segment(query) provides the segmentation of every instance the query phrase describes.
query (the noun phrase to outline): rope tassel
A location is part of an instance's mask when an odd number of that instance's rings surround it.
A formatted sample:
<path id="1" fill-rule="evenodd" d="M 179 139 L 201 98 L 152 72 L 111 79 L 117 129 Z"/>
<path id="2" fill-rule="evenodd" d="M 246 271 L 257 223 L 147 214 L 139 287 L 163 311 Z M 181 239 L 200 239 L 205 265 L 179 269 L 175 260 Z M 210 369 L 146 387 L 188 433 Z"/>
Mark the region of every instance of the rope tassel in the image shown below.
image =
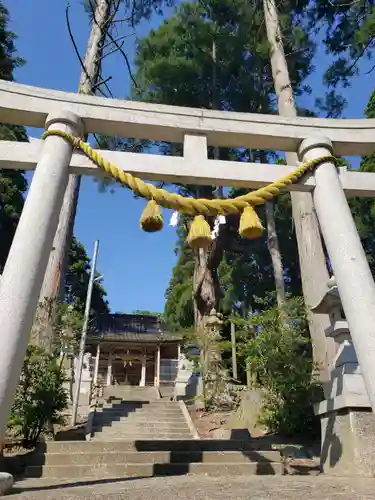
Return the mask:
<path id="1" fill-rule="evenodd" d="M 207 248 L 211 245 L 212 241 L 211 230 L 209 223 L 205 219 L 203 215 L 199 215 L 195 217 L 190 226 L 189 235 L 188 233 L 187 241 L 190 246 L 194 248 Z"/>
<path id="2" fill-rule="evenodd" d="M 239 229 L 239 234 L 244 238 L 251 239 L 255 239 L 261 236 L 264 229 L 260 220 L 254 208 L 250 205 L 244 209 L 241 216 L 240 220 Z"/>
<path id="3" fill-rule="evenodd" d="M 146 232 L 155 232 L 160 231 L 163 227 L 163 218 L 160 206 L 153 200 L 150 200 L 147 204 L 141 216 L 140 221 L 141 228 Z"/>

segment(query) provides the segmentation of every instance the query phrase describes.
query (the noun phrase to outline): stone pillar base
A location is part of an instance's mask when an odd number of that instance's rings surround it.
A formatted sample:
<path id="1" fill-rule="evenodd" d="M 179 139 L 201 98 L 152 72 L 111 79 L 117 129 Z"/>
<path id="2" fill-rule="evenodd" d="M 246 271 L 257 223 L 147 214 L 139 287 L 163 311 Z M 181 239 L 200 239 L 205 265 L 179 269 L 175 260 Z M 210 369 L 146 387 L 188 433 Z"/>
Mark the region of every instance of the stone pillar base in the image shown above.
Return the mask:
<path id="1" fill-rule="evenodd" d="M 321 415 L 321 430 L 322 434 L 321 459 L 320 463 L 321 469 L 326 475 L 343 476 L 354 476 L 375 477 L 375 417 L 370 408 L 342 408 Z"/>

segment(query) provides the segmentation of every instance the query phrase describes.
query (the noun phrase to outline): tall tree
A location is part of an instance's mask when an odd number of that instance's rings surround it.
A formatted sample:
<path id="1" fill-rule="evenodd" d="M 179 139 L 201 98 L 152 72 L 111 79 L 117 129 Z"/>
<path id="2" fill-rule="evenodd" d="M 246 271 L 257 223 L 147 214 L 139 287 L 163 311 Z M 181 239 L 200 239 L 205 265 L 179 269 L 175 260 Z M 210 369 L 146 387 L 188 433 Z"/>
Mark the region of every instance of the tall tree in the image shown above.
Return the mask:
<path id="1" fill-rule="evenodd" d="M 59 219 L 59 222 L 55 237 L 40 296 L 41 303 L 46 299 L 50 300 L 61 299 L 63 291 L 63 284 L 65 280 L 64 272 L 66 265 L 66 260 L 72 237 L 80 186 L 80 176 L 76 175 L 70 175 Z M 85 56 L 80 80 L 78 88 L 78 93 L 89 94 L 95 94 L 100 77 L 101 71 L 101 59 L 102 58 L 107 26 L 111 16 L 114 2 L 107 0 L 97 0 L 93 6 L 94 13 L 91 22 L 91 29 Z"/>
<path id="2" fill-rule="evenodd" d="M 181 5 L 174 16 L 163 24 L 158 30 L 152 31 L 146 39 L 140 41 L 136 63 L 138 68 L 137 77 L 141 90 L 136 95 L 141 98 L 169 104 L 252 112 L 272 112 L 275 94 L 268 59 L 268 46 L 262 13 L 255 2 L 218 0 L 207 2 L 195 2 Z M 196 311 L 200 313 L 196 320 L 197 327 L 201 318 L 208 315 L 212 307 L 216 308 L 220 298 L 218 286 L 218 271 L 224 250 L 229 251 L 228 245 L 238 226 L 238 217 L 227 217 L 227 223 L 222 226 L 212 248 L 207 254 L 200 252 L 195 258 L 195 273 L 187 280 L 179 278 L 180 272 L 177 266 L 167 296 L 166 314 L 170 312 L 174 322 L 177 317 L 186 322 L 191 304 L 188 298 L 189 287 L 193 284 Z M 294 80 L 300 83 L 309 71 L 312 54 L 312 46 L 305 34 L 298 31 L 290 21 L 288 25 L 290 59 Z M 191 196 L 214 197 L 215 186 L 200 188 L 193 186 L 185 186 L 182 191 Z M 242 152 L 221 148 L 219 154 L 221 159 L 245 159 Z M 190 256 L 182 245 L 178 267 L 191 270 L 187 264 Z M 176 310 L 170 301 L 172 296 L 178 299 L 183 307 Z M 181 146 L 167 145 L 167 149 L 170 153 Z M 214 158 L 215 150 L 209 149 L 209 155 Z M 298 48 L 298 58 L 296 54 L 296 39 Z M 213 66 L 213 52 L 216 57 Z M 252 248 L 259 244 L 251 243 Z M 216 85 L 212 85 L 214 78 Z"/>
<path id="3" fill-rule="evenodd" d="M 131 2 L 127 0 L 83 0 L 83 4 L 90 17 L 91 28 L 85 56 L 82 60 L 77 50 L 77 55 L 81 63 L 82 71 L 78 87 L 78 93 L 91 95 L 100 94 L 113 97 L 107 82 L 109 78 L 103 78 L 103 61 L 108 55 L 118 52 L 122 54 L 128 71 L 133 79 L 128 58 L 123 48 L 123 39 L 127 36 L 119 33 L 120 28 L 135 27 L 144 18 L 148 18 L 154 10 L 160 13 L 163 4 L 172 4 L 173 0 L 135 0 Z M 71 244 L 80 186 L 80 175 L 70 175 L 60 215 L 59 222 L 55 237 L 40 296 L 40 302 L 60 300 L 63 295 L 68 254 Z M 69 21 L 69 6 L 67 6 L 66 13 L 68 29 L 75 48 L 75 44 Z"/>
<path id="4" fill-rule="evenodd" d="M 19 171 L 4 170 L 0 170 L 0 274 L 2 273 L 24 203 L 24 195 L 27 188 L 27 184 L 23 172 Z M 16 35 L 8 29 L 9 19 L 9 14 L 2 1 L 0 1 L 0 78 L 9 81 L 13 80 L 13 73 L 16 68 L 25 62 L 17 56 L 15 44 Z M 24 127 L 0 124 L 0 140 L 15 141 L 27 141 L 27 135 Z"/>
<path id="5" fill-rule="evenodd" d="M 305 299 L 308 307 L 313 306 L 320 298 L 329 277 L 326 265 L 326 261 L 318 223 L 314 210 L 312 197 L 311 193 L 292 192 L 291 197 L 298 245 L 302 282 Z M 297 117 L 297 112 L 293 91 L 293 81 L 289 72 L 284 50 L 284 35 L 280 27 L 279 15 L 275 0 L 263 0 L 264 13 L 270 50 L 271 64 L 277 99 L 277 106 L 279 114 L 289 117 Z M 328 379 L 327 354 L 327 344 L 324 331 L 329 325 L 329 318 L 325 315 L 317 315 L 310 313 L 309 318 L 310 331 L 314 353 L 314 359 L 320 368 L 322 380 Z M 287 164 L 297 165 L 298 158 L 296 153 L 286 153 Z"/>

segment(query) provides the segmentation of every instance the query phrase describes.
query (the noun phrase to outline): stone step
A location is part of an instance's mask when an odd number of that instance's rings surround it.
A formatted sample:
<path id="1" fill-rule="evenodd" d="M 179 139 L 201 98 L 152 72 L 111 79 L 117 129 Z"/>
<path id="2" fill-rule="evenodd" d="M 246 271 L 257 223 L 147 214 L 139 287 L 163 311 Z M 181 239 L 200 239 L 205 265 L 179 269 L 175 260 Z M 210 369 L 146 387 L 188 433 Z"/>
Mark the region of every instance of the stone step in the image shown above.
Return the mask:
<path id="1" fill-rule="evenodd" d="M 96 406 L 106 406 L 113 407 L 111 406 L 122 407 L 127 407 L 132 409 L 141 408 L 169 408 L 167 409 L 174 408 L 180 408 L 180 405 L 175 402 L 170 402 L 160 401 L 156 402 L 140 401 L 136 402 L 132 401 L 133 402 L 122 400 L 115 400 L 111 401 L 99 401 Z"/>
<path id="2" fill-rule="evenodd" d="M 148 393 L 151 394 L 157 394 L 157 388 L 153 387 L 147 387 L 149 386 L 144 387 L 138 386 L 110 386 L 112 387 L 108 387 L 104 388 L 104 392 L 111 395 L 112 394 L 116 394 L 122 392 L 132 392 L 136 394 Z"/>
<path id="3" fill-rule="evenodd" d="M 114 440 L 120 439 L 127 440 L 127 439 L 144 440 L 160 439 L 162 438 L 171 440 L 176 439 L 192 439 L 192 435 L 188 429 L 181 429 L 174 431 L 166 429 L 160 430 L 151 430 L 145 429 L 135 428 L 133 429 L 124 429 L 126 430 L 119 429 L 115 431 L 109 431 L 103 432 L 99 430 L 93 430 L 91 436 L 96 439 L 99 438 L 99 439 Z"/>
<path id="4" fill-rule="evenodd" d="M 188 451 L 200 452 L 209 451 L 234 451 L 251 450 L 264 452 L 271 449 L 259 440 L 250 441 L 202 439 L 198 440 L 186 439 L 172 439 L 165 441 L 146 439 L 136 439 L 135 436 L 130 439 L 108 439 L 104 442 L 92 441 L 47 441 L 39 445 L 37 449 L 38 453 L 85 453 L 90 452 L 94 453 L 136 451 L 165 451 L 169 452 Z"/>
<path id="5" fill-rule="evenodd" d="M 145 434 L 149 435 L 152 434 L 156 435 L 163 434 L 176 434 L 181 435 L 186 434 L 188 439 L 191 435 L 190 430 L 188 426 L 184 426 L 174 427 L 169 425 L 161 427 L 157 426 L 151 426 L 139 424 L 130 424 L 114 426 L 104 426 L 95 424 L 92 428 L 92 433 L 98 435 L 99 433 L 106 436 L 113 435 L 117 437 L 117 433 L 119 436 L 124 435 L 130 435 L 131 438 L 132 433 L 137 436 Z"/>
<path id="6" fill-rule="evenodd" d="M 146 423 L 140 422 L 116 422 L 95 422 L 92 428 L 95 433 L 99 431 L 106 432 L 108 428 L 116 431 L 125 430 L 140 430 L 144 429 L 148 431 L 160 431 L 162 432 L 166 430 L 168 431 L 189 429 L 188 425 L 184 422 L 180 422 L 179 424 L 173 424 L 166 422 L 153 423 L 147 422 Z"/>
<path id="7" fill-rule="evenodd" d="M 126 404 L 131 404 L 135 406 L 137 405 L 141 406 L 142 404 L 145 405 L 157 404 L 161 400 L 156 400 L 154 401 L 149 398 L 139 398 L 135 399 L 134 397 L 130 397 L 107 398 L 103 398 L 102 403 L 112 404 L 110 403 L 119 404 L 123 403 Z"/>
<path id="8" fill-rule="evenodd" d="M 166 426 L 166 425 L 179 427 L 182 426 L 187 426 L 186 421 L 182 418 L 175 418 L 173 419 L 165 418 L 158 420 L 154 418 L 128 418 L 114 419 L 100 418 L 94 417 L 93 425 L 106 427 L 116 425 L 114 426 L 123 425 L 149 425 L 153 427 L 155 426 L 162 425 Z"/>
<path id="9" fill-rule="evenodd" d="M 25 473 L 26 477 L 37 477 L 62 479 L 95 478 L 119 478 L 127 476 L 140 477 L 164 476 L 165 475 L 202 474 L 210 476 L 224 476 L 275 475 L 284 473 L 284 467 L 282 463 L 270 462 L 224 463 L 194 463 L 142 464 L 116 464 L 104 465 L 100 464 L 96 466 L 90 465 L 70 465 L 48 466 L 27 466 Z"/>
<path id="10" fill-rule="evenodd" d="M 177 423 L 181 421 L 186 423 L 186 421 L 182 413 L 169 415 L 159 414 L 131 414 L 127 415 L 109 414 L 105 412 L 97 412 L 94 416 L 95 421 L 101 422 L 110 421 L 123 422 L 127 421 L 152 422 L 156 422 L 167 421 L 172 423 L 176 422 Z"/>
<path id="11" fill-rule="evenodd" d="M 106 407 L 102 408 L 97 408 L 96 413 L 100 414 L 101 413 L 111 415 L 119 414 L 124 416 L 131 415 L 172 415 L 170 416 L 177 415 L 181 415 L 182 413 L 181 409 L 179 408 L 166 409 L 164 408 L 142 409 L 130 410 L 126 408 L 110 407 Z"/>
<path id="12" fill-rule="evenodd" d="M 143 401 L 132 401 L 120 399 L 115 399 L 111 400 L 98 401 L 98 406 L 118 407 L 127 408 L 150 408 L 148 409 L 155 408 L 180 408 L 179 404 L 175 402 L 159 400 L 161 401 L 148 402 L 147 400 Z"/>
<path id="13" fill-rule="evenodd" d="M 158 391 L 156 387 L 151 387 L 145 386 L 147 387 L 133 386 L 113 386 L 109 387 L 106 387 L 102 390 L 104 390 L 104 394 L 109 395 L 114 395 L 125 392 L 129 392 L 137 395 L 140 394 L 158 395 Z"/>
<path id="14" fill-rule="evenodd" d="M 116 413 L 120 413 L 124 415 L 135 414 L 148 414 L 146 415 L 154 414 L 152 415 L 159 414 L 166 414 L 168 415 L 181 414 L 182 412 L 180 408 L 158 408 L 130 409 L 125 407 L 107 406 L 99 407 L 95 410 L 99 413 L 106 413 L 111 414 Z"/>
<path id="15" fill-rule="evenodd" d="M 154 441 L 165 440 L 185 440 L 192 439 L 192 436 L 187 431 L 173 432 L 137 432 L 134 431 L 130 432 L 116 432 L 112 433 L 108 432 L 107 433 L 97 432 L 92 432 L 92 439 L 102 441 L 124 441 L 132 439 L 136 441 L 141 441 L 150 440 Z"/>
<path id="16" fill-rule="evenodd" d="M 143 412 L 145 413 L 139 412 L 126 414 L 115 412 L 108 412 L 96 412 L 95 418 L 104 419 L 124 419 L 131 418 L 138 419 L 143 420 L 141 419 L 156 420 L 170 419 L 172 420 L 184 418 L 182 412 L 167 413 L 161 412 Z"/>
<path id="17" fill-rule="evenodd" d="M 160 452 L 109 452 L 97 453 L 93 452 L 72 454 L 60 453 L 34 454 L 30 459 L 29 464 L 34 466 L 39 465 L 50 466 L 69 465 L 132 464 L 182 463 L 233 463 L 256 462 L 280 462 L 280 453 L 276 451 L 254 452 L 256 451 L 230 452 L 186 452 L 182 451 L 176 452 L 168 452 L 162 451 Z"/>

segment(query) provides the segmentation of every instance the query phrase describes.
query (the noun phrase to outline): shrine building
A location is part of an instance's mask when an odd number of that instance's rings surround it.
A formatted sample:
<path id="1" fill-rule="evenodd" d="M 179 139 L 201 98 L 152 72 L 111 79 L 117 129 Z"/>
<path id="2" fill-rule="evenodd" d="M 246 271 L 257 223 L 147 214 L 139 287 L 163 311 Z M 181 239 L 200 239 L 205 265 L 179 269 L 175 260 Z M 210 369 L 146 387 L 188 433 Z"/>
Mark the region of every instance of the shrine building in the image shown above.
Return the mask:
<path id="1" fill-rule="evenodd" d="M 94 384 L 103 386 L 118 385 L 147 386 L 173 385 L 176 379 L 182 341 L 182 335 L 178 335 L 167 332 L 163 323 L 157 316 L 130 314 L 107 314 L 98 317 L 96 331 L 88 336 L 86 346 L 86 352 L 91 354 Z"/>

